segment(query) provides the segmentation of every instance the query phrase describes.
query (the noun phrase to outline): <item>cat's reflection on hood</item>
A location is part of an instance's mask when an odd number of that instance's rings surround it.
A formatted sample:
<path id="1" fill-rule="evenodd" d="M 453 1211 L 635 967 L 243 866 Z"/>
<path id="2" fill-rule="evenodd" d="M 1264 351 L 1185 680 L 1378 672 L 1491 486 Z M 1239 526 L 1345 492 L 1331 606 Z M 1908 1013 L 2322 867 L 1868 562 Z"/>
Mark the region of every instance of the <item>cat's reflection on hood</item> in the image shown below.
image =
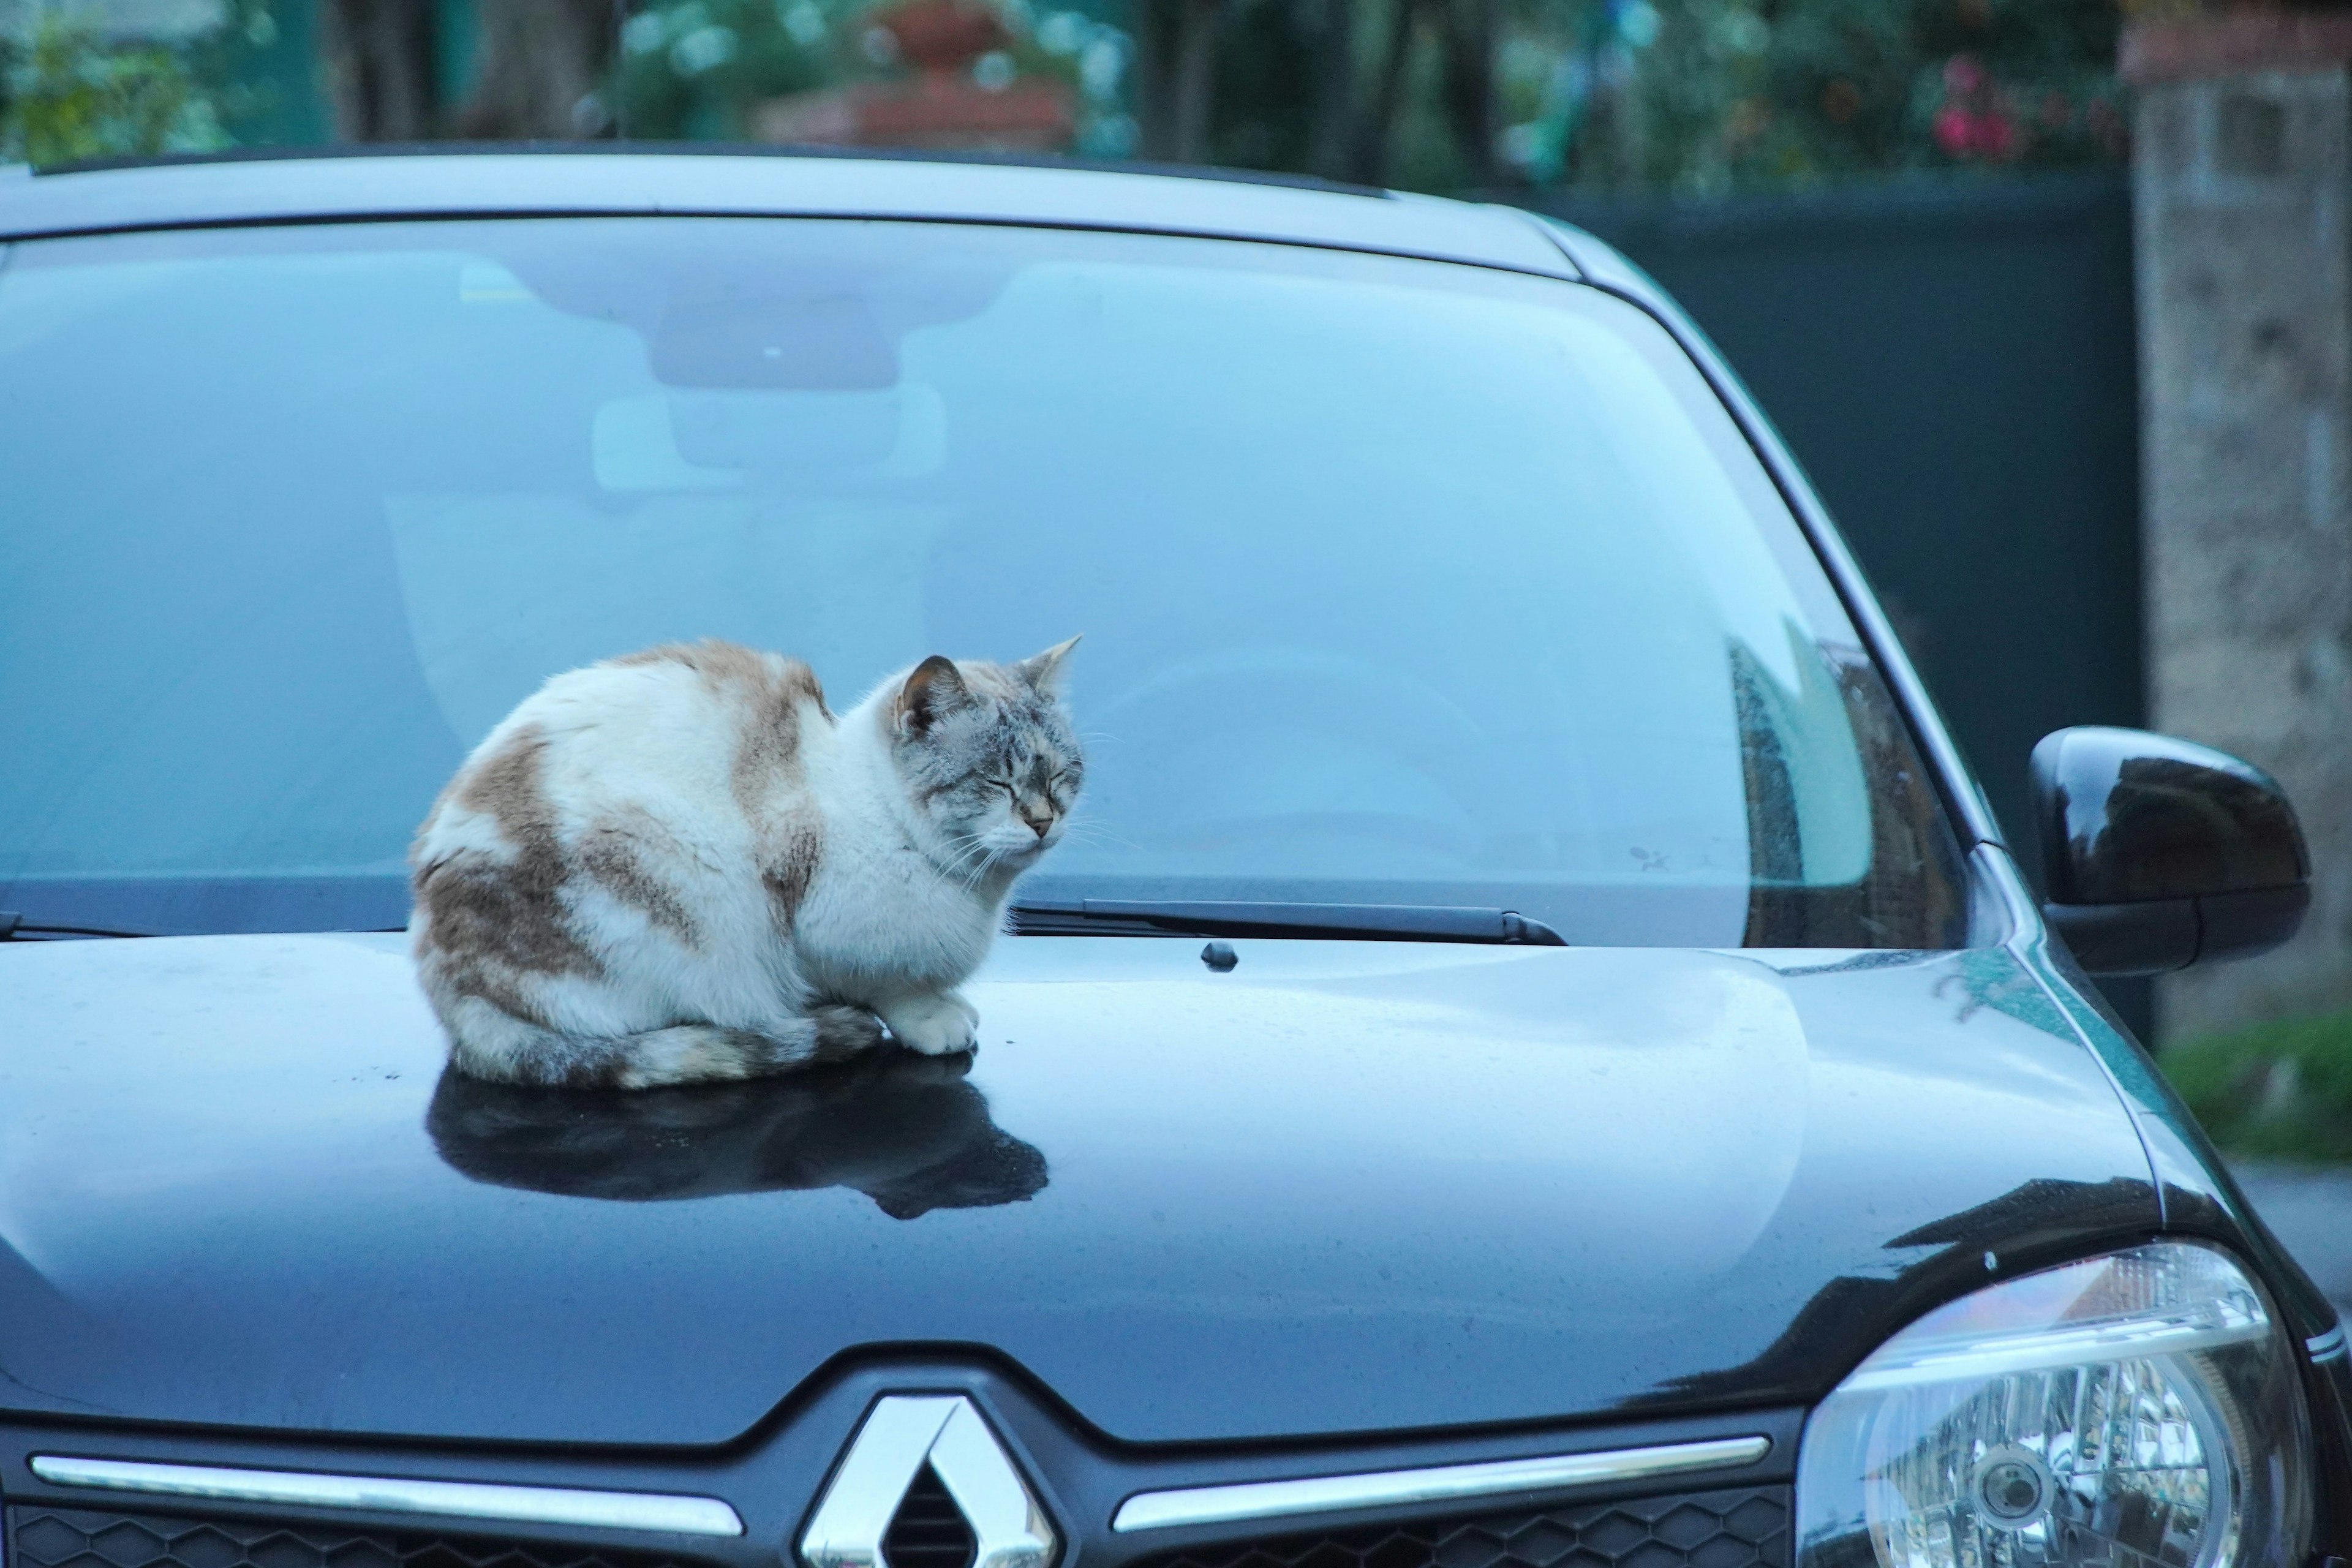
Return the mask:
<path id="1" fill-rule="evenodd" d="M 444 1161 L 477 1182 L 572 1195 L 625 1201 L 668 1200 L 759 1191 L 851 1187 L 868 1195 L 886 1215 L 906 1221 L 935 1209 L 989 1206 L 1027 1200 L 1048 1184 L 1047 1164 L 1038 1149 L 994 1126 L 984 1097 L 967 1080 L 969 1056 L 929 1058 L 887 1047 L 845 1063 L 749 1082 L 635 1090 L 568 1090 L 488 1082 L 445 1071 L 427 1112 L 426 1127 Z"/>

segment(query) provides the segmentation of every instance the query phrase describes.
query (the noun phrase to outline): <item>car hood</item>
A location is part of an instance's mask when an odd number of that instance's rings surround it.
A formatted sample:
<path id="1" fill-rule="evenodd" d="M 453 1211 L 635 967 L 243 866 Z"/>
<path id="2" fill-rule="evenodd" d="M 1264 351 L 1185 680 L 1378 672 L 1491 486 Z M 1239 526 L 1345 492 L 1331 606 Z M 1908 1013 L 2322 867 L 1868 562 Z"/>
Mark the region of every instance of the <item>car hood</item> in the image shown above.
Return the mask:
<path id="1" fill-rule="evenodd" d="M 1223 1440 L 1417 1428 L 1809 1399 L 1929 1300 L 2158 1217 L 2145 1156 L 2115 1090 L 2032 974 L 2000 949 L 1907 956 L 1245 942 L 1233 973 L 1213 973 L 1178 940 L 1008 939 L 973 988 L 984 1043 L 973 1061 L 889 1054 L 763 1084 L 626 1094 L 515 1089 L 450 1077 L 400 937 L 318 935 L 29 943 L 0 949 L 0 1399 L 19 1411 L 335 1433 L 698 1446 L 732 1439 L 846 1355 L 970 1351 L 1023 1369 L 1096 1427 L 1125 1440 Z"/>

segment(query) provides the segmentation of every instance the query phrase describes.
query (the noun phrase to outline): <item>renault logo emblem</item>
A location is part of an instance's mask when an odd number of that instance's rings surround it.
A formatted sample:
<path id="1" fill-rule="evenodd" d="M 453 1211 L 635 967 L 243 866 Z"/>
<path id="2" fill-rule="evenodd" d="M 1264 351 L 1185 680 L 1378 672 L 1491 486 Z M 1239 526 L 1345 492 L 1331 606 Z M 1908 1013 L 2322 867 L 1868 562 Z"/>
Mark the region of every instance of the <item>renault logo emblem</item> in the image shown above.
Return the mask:
<path id="1" fill-rule="evenodd" d="M 970 1527 L 977 1544 L 970 1568 L 1049 1568 L 1058 1542 L 1051 1525 L 1024 1479 L 975 1407 L 962 1396 L 890 1396 L 879 1400 L 856 1432 L 799 1543 L 806 1568 L 887 1568 L 882 1542 L 925 1465 L 932 1469 Z"/>

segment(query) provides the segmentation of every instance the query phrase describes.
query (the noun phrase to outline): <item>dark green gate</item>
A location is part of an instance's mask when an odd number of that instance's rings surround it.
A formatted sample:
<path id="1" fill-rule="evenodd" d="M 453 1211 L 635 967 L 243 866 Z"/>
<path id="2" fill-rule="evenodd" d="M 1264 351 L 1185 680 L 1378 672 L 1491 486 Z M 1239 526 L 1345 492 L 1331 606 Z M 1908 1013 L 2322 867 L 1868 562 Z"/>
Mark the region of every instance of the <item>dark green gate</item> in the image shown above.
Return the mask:
<path id="1" fill-rule="evenodd" d="M 2024 783 L 2033 742 L 2064 724 L 2143 722 L 2137 370 L 2129 187 L 2117 174 L 1878 187 L 1706 202 L 1556 200 L 1534 204 L 1615 244 L 1675 296 L 1712 337 L 1781 430 L 1852 543 L 1982 783 L 2022 867 L 2038 876 Z M 2148 983 L 2126 980 L 2103 987 L 2144 1038 L 2152 1014 Z"/>
<path id="2" fill-rule="evenodd" d="M 2032 861 L 2022 774 L 2034 740 L 2066 723 L 2142 721 L 2137 386 L 2128 190 L 2121 175 L 1885 187 L 1709 202 L 1559 200 L 1542 207 L 1614 243 L 1680 300 L 1726 353 L 1802 461 L 1881 594 L 2024 861 Z"/>

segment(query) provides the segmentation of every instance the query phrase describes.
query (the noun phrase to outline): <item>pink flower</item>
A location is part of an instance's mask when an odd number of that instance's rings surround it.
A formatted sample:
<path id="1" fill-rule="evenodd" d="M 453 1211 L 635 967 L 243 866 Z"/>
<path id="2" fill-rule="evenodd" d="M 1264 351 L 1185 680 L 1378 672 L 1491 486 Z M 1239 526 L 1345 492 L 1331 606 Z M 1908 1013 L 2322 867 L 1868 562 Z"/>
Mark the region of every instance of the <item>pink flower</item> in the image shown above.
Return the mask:
<path id="1" fill-rule="evenodd" d="M 1936 114 L 1931 123 L 1931 132 L 1938 147 L 1948 155 L 1958 160 L 1980 157 L 1997 161 L 2005 160 L 2021 150 L 2017 128 L 2008 117 L 1995 110 L 1978 112 L 1949 104 Z"/>
<path id="2" fill-rule="evenodd" d="M 1976 140 L 1975 116 L 1956 106 L 1947 106 L 1934 116 L 1931 129 L 1933 137 L 1937 145 L 1948 156 L 1964 160 L 1973 154 Z"/>

